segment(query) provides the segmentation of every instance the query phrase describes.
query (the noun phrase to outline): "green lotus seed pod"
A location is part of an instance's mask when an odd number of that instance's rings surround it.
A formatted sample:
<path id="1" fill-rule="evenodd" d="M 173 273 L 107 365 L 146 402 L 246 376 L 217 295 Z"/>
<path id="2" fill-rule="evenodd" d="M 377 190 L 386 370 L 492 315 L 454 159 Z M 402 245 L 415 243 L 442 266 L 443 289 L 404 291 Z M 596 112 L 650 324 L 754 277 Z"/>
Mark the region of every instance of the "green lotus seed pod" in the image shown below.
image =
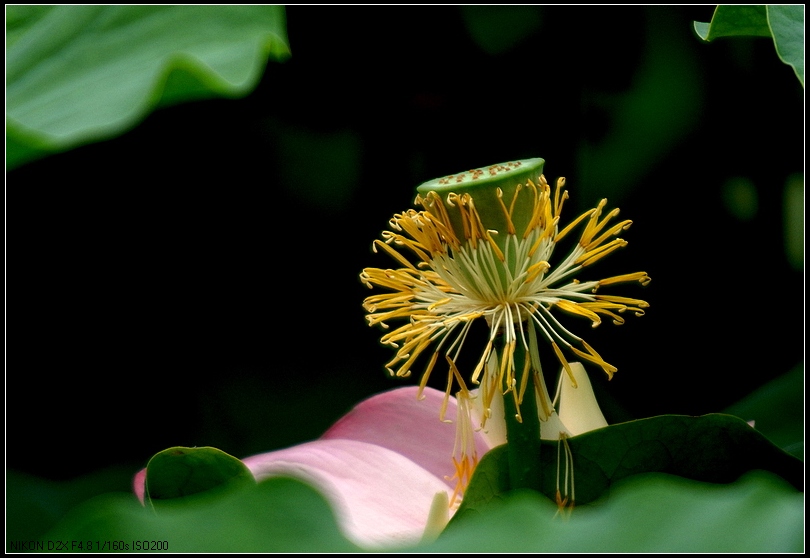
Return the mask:
<path id="1" fill-rule="evenodd" d="M 532 219 L 535 192 L 528 186 L 529 182 L 539 186 L 545 160 L 541 158 L 532 158 L 487 166 L 428 181 L 417 187 L 417 192 L 424 197 L 430 192 L 438 194 L 447 209 L 449 217 L 457 237 L 463 240 L 467 235 L 464 229 L 462 217 L 452 194 L 460 196 L 467 194 L 471 197 L 483 225 L 490 231 L 497 231 L 492 238 L 503 250 L 509 228 L 507 214 L 503 209 L 511 210 L 511 219 L 513 227 L 517 234 L 523 234 Z"/>

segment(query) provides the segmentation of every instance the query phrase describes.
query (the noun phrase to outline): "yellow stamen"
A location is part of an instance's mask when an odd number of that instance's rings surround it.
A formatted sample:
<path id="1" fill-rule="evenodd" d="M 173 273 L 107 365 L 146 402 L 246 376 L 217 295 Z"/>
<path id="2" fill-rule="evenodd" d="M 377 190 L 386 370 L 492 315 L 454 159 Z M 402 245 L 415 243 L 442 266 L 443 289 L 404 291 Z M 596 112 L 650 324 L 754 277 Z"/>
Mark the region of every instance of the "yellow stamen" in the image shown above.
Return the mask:
<path id="1" fill-rule="evenodd" d="M 564 237 L 574 228 L 585 219 L 591 217 L 596 211 L 596 209 L 591 209 L 582 214 L 568 225 L 560 232 L 555 236 L 554 241 L 555 243 L 560 241 Z"/>
<path id="2" fill-rule="evenodd" d="M 560 177 L 557 181 L 556 185 L 554 201 L 554 217 L 560 217 L 564 201 L 568 199 L 569 195 L 567 190 L 563 190 L 562 196 L 559 194 L 562 188 L 564 188 L 566 182 L 564 177 Z"/>
<path id="3" fill-rule="evenodd" d="M 497 258 L 502 262 L 504 262 L 505 258 L 503 253 L 500 249 L 495 241 L 489 231 L 486 231 L 485 234 L 486 239 L 489 243 L 495 253 Z"/>
<path id="4" fill-rule="evenodd" d="M 625 297 L 609 295 L 597 295 L 596 297 L 597 299 L 625 305 L 629 307 L 634 306 L 640 308 L 648 308 L 649 304 L 645 301 L 638 299 L 629 298 Z"/>
<path id="5" fill-rule="evenodd" d="M 499 203 L 506 219 L 507 223 L 507 233 L 511 235 L 515 235 L 516 231 L 513 223 L 511 217 L 514 206 L 517 196 L 517 194 L 520 189 L 520 185 L 519 184 L 514 195 L 509 209 L 507 209 L 503 201 L 503 192 L 501 188 L 497 188 L 496 195 Z"/>
<path id="6" fill-rule="evenodd" d="M 374 252 L 377 253 L 376 247 L 379 246 L 391 256 L 403 265 L 412 270 L 416 270 L 416 268 L 403 256 L 398 252 L 391 247 L 388 244 L 378 240 L 375 240 L 372 246 Z"/>
<path id="7" fill-rule="evenodd" d="M 617 249 L 627 245 L 627 241 L 620 239 L 614 239 L 613 241 L 586 252 L 575 261 L 576 264 L 581 264 L 583 268 L 591 265 Z"/>
<path id="8" fill-rule="evenodd" d="M 530 283 L 550 269 L 549 263 L 545 261 L 540 261 L 533 264 L 527 269 L 527 276 L 524 282 L 526 283 Z"/>
<path id="9" fill-rule="evenodd" d="M 565 358 L 563 354 L 558 345 L 554 342 L 551 342 L 552 346 L 558 358 L 562 364 L 572 383 L 573 387 L 577 387 L 577 383 L 573 373 L 568 362 Z"/>
<path id="10" fill-rule="evenodd" d="M 521 377 L 516 407 L 519 409 L 521 404 L 522 404 L 528 382 L 529 377 L 531 373 L 531 368 L 532 364 L 530 359 L 527 354 L 524 360 L 524 365 Z"/>
<path id="11" fill-rule="evenodd" d="M 433 368 L 438 358 L 438 350 L 432 354 L 432 355 L 430 360 L 420 380 L 419 387 L 417 394 L 417 398 L 420 400 L 424 399 L 423 391 L 427 383 Z"/>
<path id="12" fill-rule="evenodd" d="M 564 299 L 556 302 L 555 305 L 562 310 L 571 314 L 583 316 L 593 321 L 595 326 L 600 324 L 601 320 L 597 314 L 585 307 L 585 303 L 577 303 Z"/>
<path id="13" fill-rule="evenodd" d="M 623 230 L 628 230 L 632 223 L 633 222 L 629 220 L 625 220 L 613 226 L 605 232 L 598 238 L 590 242 L 585 248 L 587 250 L 591 250 L 597 246 L 601 244 L 608 238 L 616 235 Z"/>
<path id="14" fill-rule="evenodd" d="M 635 282 L 637 281 L 644 286 L 650 283 L 650 278 L 646 272 L 637 272 L 634 273 L 616 276 L 598 281 L 598 285 L 601 286 L 629 282 Z"/>
<path id="15" fill-rule="evenodd" d="M 592 215 L 580 240 L 580 244 L 584 247 L 588 246 L 592 241 L 594 236 L 600 232 L 604 228 L 608 221 L 619 214 L 619 209 L 615 208 L 608 213 L 601 221 L 597 221 L 607 201 L 606 199 L 602 199 L 599 203 L 595 211 Z"/>
<path id="16" fill-rule="evenodd" d="M 572 346 L 570 347 L 573 352 L 582 358 L 600 366 L 607 375 L 609 380 L 612 379 L 613 374 L 617 371 L 617 368 L 607 362 L 589 345 L 583 340 L 581 342 L 588 352 L 586 353 Z M 575 383 L 573 387 L 576 387 Z"/>

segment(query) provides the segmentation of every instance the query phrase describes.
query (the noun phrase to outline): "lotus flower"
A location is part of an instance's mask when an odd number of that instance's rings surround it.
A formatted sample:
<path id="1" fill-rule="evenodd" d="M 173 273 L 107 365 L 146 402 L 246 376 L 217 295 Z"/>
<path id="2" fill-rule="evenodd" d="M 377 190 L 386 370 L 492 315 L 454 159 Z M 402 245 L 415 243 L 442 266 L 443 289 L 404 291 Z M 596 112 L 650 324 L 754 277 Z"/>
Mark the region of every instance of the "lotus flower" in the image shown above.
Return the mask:
<path id="1" fill-rule="evenodd" d="M 443 529 L 454 510 L 450 507 L 455 485 L 452 457 L 455 440 L 455 425 L 437 420 L 437 412 L 444 399 L 443 392 L 427 388 L 421 401 L 417 399 L 417 386 L 387 391 L 363 401 L 331 427 L 320 439 L 288 448 L 245 458 L 244 462 L 258 481 L 275 476 L 289 476 L 305 481 L 320 491 L 332 505 L 344 534 L 357 545 L 368 549 L 399 546 L 418 543 L 423 537 L 434 538 Z M 134 490 L 140 501 L 144 501 L 145 469 L 134 477 Z M 490 448 L 482 435 L 475 434 L 475 444 L 480 456 Z M 450 398 L 446 418 L 456 421 L 456 401 Z"/>
<path id="2" fill-rule="evenodd" d="M 330 428 L 320 439 L 284 449 L 249 457 L 243 460 L 258 481 L 275 476 L 289 476 L 308 482 L 321 492 L 332 505 L 344 534 L 357 545 L 367 549 L 394 548 L 434 539 L 445 527 L 456 507 L 452 505 L 457 489 L 454 464 L 451 458 L 456 450 L 456 429 L 454 424 L 437 420 L 436 413 L 446 399 L 443 391 L 424 388 L 422 400 L 417 399 L 418 386 L 395 389 L 375 396 L 362 402 Z M 562 389 L 560 406 L 575 409 L 584 400 L 588 408 L 596 405 L 584 368 L 572 362 L 580 387 L 574 390 Z M 504 442 L 506 438 L 493 427 L 501 421 L 490 419 L 488 431 L 470 429 L 477 456 L 483 456 L 489 449 Z M 561 426 L 557 415 L 545 423 L 544 437 L 557 437 L 560 431 L 574 436 L 582 426 L 572 418 L 570 427 Z M 135 475 L 134 489 L 137 496 L 144 502 L 145 469 Z M 458 405 L 455 398 L 450 398 L 445 416 L 451 421 L 457 421 Z M 600 426 L 605 424 L 597 405 L 598 420 L 588 424 Z M 588 416 L 587 410 L 575 416 Z"/>

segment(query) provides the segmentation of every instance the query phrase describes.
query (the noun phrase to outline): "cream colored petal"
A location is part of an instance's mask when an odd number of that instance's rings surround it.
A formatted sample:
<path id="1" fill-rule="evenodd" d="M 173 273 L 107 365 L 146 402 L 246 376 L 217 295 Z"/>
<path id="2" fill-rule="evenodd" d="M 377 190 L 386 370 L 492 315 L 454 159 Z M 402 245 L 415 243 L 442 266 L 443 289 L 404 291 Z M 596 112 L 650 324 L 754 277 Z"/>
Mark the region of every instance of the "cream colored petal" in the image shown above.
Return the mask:
<path id="1" fill-rule="evenodd" d="M 441 491 L 436 493 L 432 502 L 425 529 L 420 544 L 426 544 L 436 541 L 449 522 L 450 518 L 450 504 L 447 492 Z"/>
<path id="2" fill-rule="evenodd" d="M 563 373 L 559 405 L 559 417 L 572 436 L 607 426 L 607 423 L 596 400 L 589 378 L 582 364 L 577 362 L 571 362 L 570 366 L 578 387 L 574 388 L 567 374 Z"/>
<path id="3" fill-rule="evenodd" d="M 540 424 L 540 439 L 558 441 L 560 438 L 560 434 L 563 433 L 569 436 L 573 435 L 565 426 L 556 412 L 553 412 L 545 421 L 541 419 Z"/>
<path id="4" fill-rule="evenodd" d="M 483 406 L 483 398 L 479 389 L 470 390 L 472 407 L 471 412 L 474 427 L 479 435 L 483 438 L 490 448 L 496 447 L 506 443 L 506 424 L 504 416 L 504 411 L 503 396 L 500 390 L 495 390 L 490 406 L 491 413 L 482 429 L 481 426 L 485 413 Z"/>

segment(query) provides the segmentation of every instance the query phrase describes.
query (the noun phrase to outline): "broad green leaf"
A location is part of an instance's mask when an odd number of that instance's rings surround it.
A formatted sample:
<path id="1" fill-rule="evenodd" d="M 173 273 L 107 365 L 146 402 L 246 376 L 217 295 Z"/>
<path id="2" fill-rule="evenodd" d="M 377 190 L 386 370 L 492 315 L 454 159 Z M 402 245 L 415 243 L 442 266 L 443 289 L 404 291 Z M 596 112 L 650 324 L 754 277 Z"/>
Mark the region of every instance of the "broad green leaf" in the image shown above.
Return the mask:
<path id="1" fill-rule="evenodd" d="M 779 5 L 767 7 L 768 23 L 772 33 L 777 53 L 781 60 L 792 67 L 803 87 L 804 85 L 804 5 Z"/>
<path id="2" fill-rule="evenodd" d="M 779 58 L 786 64 L 792 67 L 800 82 L 804 87 L 804 5 L 764 5 L 744 6 L 717 6 L 710 23 L 694 22 L 694 28 L 699 37 L 707 42 L 722 37 L 749 36 L 772 37 Z"/>
<path id="3" fill-rule="evenodd" d="M 478 513 L 448 527 L 436 542 L 412 549 L 421 552 L 801 552 L 803 541 L 803 497 L 777 477 L 762 472 L 748 475 L 730 485 L 710 485 L 663 475 L 645 475 L 620 483 L 601 505 L 575 509 L 567 520 L 556 515 L 556 505 L 536 493 L 510 494 Z M 133 496 L 108 495 L 89 501 L 71 512 L 38 542 L 44 546 L 50 541 L 117 541 L 128 546 L 122 550 L 132 552 L 136 541 L 166 541 L 169 552 L 357 552 L 340 533 L 326 501 L 314 490 L 295 480 L 275 478 L 241 490 L 206 505 L 188 505 L 157 515 L 139 505 Z"/>
<path id="4" fill-rule="evenodd" d="M 770 37 L 771 33 L 767 20 L 766 7 L 761 5 L 749 5 L 727 6 L 723 5 L 716 8 L 710 23 L 694 22 L 695 31 L 704 41 L 710 41 L 720 37 L 739 36 L 755 36 Z"/>
<path id="5" fill-rule="evenodd" d="M 712 414 L 699 417 L 667 415 L 612 425 L 568 439 L 573 465 L 567 468 L 564 448 L 557 442 L 543 441 L 541 455 L 542 469 L 541 490 L 549 499 L 554 500 L 558 489 L 558 470 L 562 490 L 567 469 L 575 480 L 575 498 L 577 505 L 595 501 L 613 484 L 632 475 L 655 472 L 666 473 L 704 482 L 729 483 L 750 470 L 762 469 L 776 473 L 798 488 L 803 488 L 804 467 L 801 461 L 781 450 L 744 421 L 730 415 Z M 453 521 L 498 498 L 509 490 L 507 446 L 500 446 L 487 453 L 478 465 L 461 505 Z"/>
<path id="6" fill-rule="evenodd" d="M 152 501 L 179 498 L 206 491 L 225 485 L 231 485 L 235 483 L 254 483 L 254 477 L 247 467 L 238 459 L 218 449 L 210 447 L 191 448 L 183 447 L 173 447 L 160 452 L 151 458 L 146 469 L 146 496 Z"/>
<path id="7" fill-rule="evenodd" d="M 598 552 L 602 553 L 703 552 L 802 552 L 804 537 L 804 497 L 777 476 L 760 471 L 747 474 L 732 484 L 708 484 L 663 474 L 640 475 L 621 482 L 611 491 L 610 497 L 592 506 L 574 508 L 569 517 L 562 517 L 551 501 L 531 491 L 521 491 L 503 495 L 499 500 L 460 521 L 453 521 L 435 543 L 420 547 L 415 550 L 433 553 L 456 552 L 545 552 L 549 553 Z"/>
<path id="8" fill-rule="evenodd" d="M 272 478 L 257 484 L 244 486 L 215 498 L 197 498 L 183 499 L 175 506 L 155 512 L 140 505 L 134 495 L 106 495 L 89 501 L 73 510 L 40 541 L 115 541 L 127 546 L 118 550 L 131 552 L 141 550 L 134 546 L 139 541 L 157 541 L 166 542 L 159 548 L 174 552 L 351 552 L 358 549 L 346 540 L 339 530 L 333 512 L 324 498 L 310 487 L 298 481 L 284 478 Z M 111 547 L 99 550 L 116 550 Z"/>
<path id="9" fill-rule="evenodd" d="M 240 97 L 251 91 L 259 81 L 268 59 L 283 60 L 289 56 L 283 6 L 107 6 L 11 6 L 7 7 L 6 72 L 7 170 L 36 157 L 119 135 L 139 122 L 154 108 L 189 100 L 216 96 Z"/>

